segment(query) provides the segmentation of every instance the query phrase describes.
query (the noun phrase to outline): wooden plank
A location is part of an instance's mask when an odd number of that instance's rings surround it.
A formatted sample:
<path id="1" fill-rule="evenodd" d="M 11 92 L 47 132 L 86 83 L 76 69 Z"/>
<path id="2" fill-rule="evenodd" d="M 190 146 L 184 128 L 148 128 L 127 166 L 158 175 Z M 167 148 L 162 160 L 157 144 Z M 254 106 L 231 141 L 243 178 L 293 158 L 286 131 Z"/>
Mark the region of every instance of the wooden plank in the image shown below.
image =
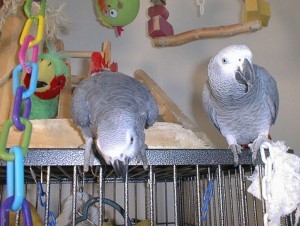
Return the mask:
<path id="1" fill-rule="evenodd" d="M 156 100 L 158 104 L 160 109 L 160 113 L 165 122 L 169 122 L 176 123 L 182 125 L 185 129 L 193 131 L 198 138 L 202 140 L 210 147 L 214 147 L 213 143 L 210 140 L 205 133 L 201 130 L 199 126 L 188 118 L 180 109 L 167 95 L 145 72 L 141 70 L 138 70 L 134 72 L 134 77 L 139 80 L 147 86 Z"/>
<path id="2" fill-rule="evenodd" d="M 70 76 L 66 77 L 66 82 L 65 86 L 61 91 L 59 96 L 58 111 L 57 118 L 70 118 L 71 116 L 71 99 L 72 93 L 71 70 L 69 66 L 69 75 Z"/>
<path id="3" fill-rule="evenodd" d="M 69 119 L 51 119 L 31 120 L 33 129 L 29 148 L 79 148 L 84 142 L 79 128 Z M 207 148 L 207 144 L 201 140 L 190 130 L 185 129 L 180 125 L 172 123 L 158 122 L 154 124 L 154 126 L 145 130 L 145 142 L 148 148 L 187 149 L 200 149 Z M 12 146 L 21 144 L 22 132 L 17 131 L 13 126 L 10 130 L 7 147 L 9 148 Z"/>
<path id="4" fill-rule="evenodd" d="M 79 129 L 73 124 L 72 119 L 43 119 L 39 120 L 31 120 L 32 126 L 32 132 L 30 144 L 29 148 L 78 148 L 84 141 L 82 137 Z M 22 132 L 17 131 L 13 126 L 10 130 L 7 147 L 10 147 L 14 145 L 20 145 L 22 137 Z"/>

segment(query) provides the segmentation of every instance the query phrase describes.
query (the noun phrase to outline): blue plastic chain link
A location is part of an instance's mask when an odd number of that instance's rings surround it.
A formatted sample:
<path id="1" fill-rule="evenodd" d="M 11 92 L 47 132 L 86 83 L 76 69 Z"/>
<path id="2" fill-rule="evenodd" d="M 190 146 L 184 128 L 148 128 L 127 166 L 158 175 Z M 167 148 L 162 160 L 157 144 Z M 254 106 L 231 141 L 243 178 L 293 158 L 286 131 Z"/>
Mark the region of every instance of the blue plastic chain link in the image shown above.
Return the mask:
<path id="1" fill-rule="evenodd" d="M 29 98 L 35 91 L 37 86 L 38 72 L 38 67 L 37 63 L 31 62 L 27 62 L 26 64 L 30 66 L 32 69 L 30 82 L 29 89 L 23 93 L 22 98 L 23 99 Z M 13 93 L 15 96 L 18 87 L 20 86 L 20 73 L 23 69 L 22 65 L 20 64 L 14 68 L 13 73 Z"/>
<path id="2" fill-rule="evenodd" d="M 206 221 L 207 217 L 208 206 L 210 202 L 213 195 L 213 188 L 214 182 L 212 178 L 209 182 L 207 189 L 205 190 L 204 199 L 204 203 L 202 209 L 201 207 L 202 215 L 201 220 L 202 222 Z"/>
<path id="3" fill-rule="evenodd" d="M 48 226 L 56 226 L 56 221 L 55 216 L 53 212 L 49 212 L 48 218 L 50 218 L 48 224 Z"/>
<path id="4" fill-rule="evenodd" d="M 40 181 L 37 181 L 38 193 L 38 197 L 40 204 L 42 207 L 46 207 L 46 201 L 44 201 L 43 202 L 42 197 L 46 195 L 46 194 L 43 189 L 42 185 Z M 53 212 L 49 211 L 48 216 L 49 221 L 48 222 L 48 226 L 54 226 L 56 225 L 56 221 L 55 216 Z"/>
<path id="5" fill-rule="evenodd" d="M 23 155 L 21 147 L 16 146 L 12 146 L 8 153 L 13 153 L 15 156 L 14 161 L 8 161 L 7 164 L 7 173 L 6 177 L 7 181 L 7 197 L 14 196 L 14 200 L 12 204 L 11 209 L 13 211 L 17 211 L 21 209 L 24 197 L 24 168 Z"/>
<path id="6" fill-rule="evenodd" d="M 40 181 L 37 181 L 38 193 L 38 197 L 40 204 L 42 207 L 46 207 L 46 202 L 42 200 L 42 197 L 46 195 L 46 194 L 43 190 L 43 189 L 42 185 Z"/>

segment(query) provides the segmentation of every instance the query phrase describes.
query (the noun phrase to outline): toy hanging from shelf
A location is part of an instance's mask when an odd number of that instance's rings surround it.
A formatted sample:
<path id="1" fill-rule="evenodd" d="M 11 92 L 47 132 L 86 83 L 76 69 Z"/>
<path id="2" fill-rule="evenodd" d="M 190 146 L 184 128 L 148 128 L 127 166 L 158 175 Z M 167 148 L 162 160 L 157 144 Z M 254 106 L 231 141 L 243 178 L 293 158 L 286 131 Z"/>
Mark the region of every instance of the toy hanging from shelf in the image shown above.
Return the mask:
<path id="1" fill-rule="evenodd" d="M 169 16 L 169 12 L 165 6 L 165 1 L 157 0 L 151 0 L 154 5 L 148 8 L 148 14 L 150 18 L 148 22 L 148 32 L 149 36 L 153 38 L 158 37 L 165 36 L 174 35 L 174 31 L 172 26 L 167 20 Z"/>
<path id="2" fill-rule="evenodd" d="M 31 99 L 32 103 L 32 109 L 30 119 L 44 119 L 53 118 L 57 115 L 59 94 L 63 88 L 66 82 L 66 78 L 68 75 L 68 69 L 66 64 L 63 59 L 64 57 L 61 52 L 56 52 L 55 47 L 53 46 L 49 48 L 49 52 L 41 55 L 40 54 L 38 64 L 39 68 L 38 81 L 36 92 L 32 95 Z M 30 73 L 25 74 L 24 83 L 27 89 L 28 88 L 30 79 Z"/>
<path id="3" fill-rule="evenodd" d="M 269 3 L 264 1 L 265 0 L 244 0 L 243 20 L 245 22 L 247 22 L 255 20 L 260 20 L 262 24 L 262 26 L 267 26 L 270 18 L 271 13 L 270 10 L 270 5 Z"/>
<path id="4" fill-rule="evenodd" d="M 118 70 L 118 64 L 115 62 L 111 62 L 111 45 L 109 41 L 105 41 L 103 44 L 102 48 L 102 52 L 92 52 L 91 55 L 91 62 L 89 70 L 89 76 L 93 74 L 93 73 L 97 73 L 102 71 L 105 70 L 109 70 L 113 72 L 117 72 Z"/>
<path id="5" fill-rule="evenodd" d="M 136 17 L 138 13 L 140 5 L 140 4 L 139 0 L 132 0 L 128 1 L 118 0 L 117 1 L 113 0 L 95 0 L 95 5 L 98 16 L 98 18 L 102 25 L 108 28 L 111 28 L 116 29 L 117 36 L 121 36 L 122 30 L 123 32 L 123 27 L 127 25 L 133 21 Z"/>

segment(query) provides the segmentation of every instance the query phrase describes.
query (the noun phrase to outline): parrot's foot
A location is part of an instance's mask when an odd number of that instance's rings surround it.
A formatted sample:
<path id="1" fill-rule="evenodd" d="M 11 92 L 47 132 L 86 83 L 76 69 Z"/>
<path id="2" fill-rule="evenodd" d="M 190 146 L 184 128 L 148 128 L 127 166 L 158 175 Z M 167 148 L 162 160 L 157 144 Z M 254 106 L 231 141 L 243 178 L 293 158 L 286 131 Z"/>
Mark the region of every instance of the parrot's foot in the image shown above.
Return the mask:
<path id="1" fill-rule="evenodd" d="M 231 150 L 234 156 L 234 166 L 237 166 L 239 161 L 239 154 L 241 153 L 242 147 L 239 145 L 235 144 L 231 144 L 229 147 Z"/>
<path id="2" fill-rule="evenodd" d="M 268 136 L 264 134 L 260 134 L 253 142 L 254 143 L 249 144 L 249 146 L 252 152 L 252 162 L 255 166 L 256 165 L 257 159 L 257 155 L 260 149 L 260 146 L 266 141 L 271 141 L 268 138 Z"/>

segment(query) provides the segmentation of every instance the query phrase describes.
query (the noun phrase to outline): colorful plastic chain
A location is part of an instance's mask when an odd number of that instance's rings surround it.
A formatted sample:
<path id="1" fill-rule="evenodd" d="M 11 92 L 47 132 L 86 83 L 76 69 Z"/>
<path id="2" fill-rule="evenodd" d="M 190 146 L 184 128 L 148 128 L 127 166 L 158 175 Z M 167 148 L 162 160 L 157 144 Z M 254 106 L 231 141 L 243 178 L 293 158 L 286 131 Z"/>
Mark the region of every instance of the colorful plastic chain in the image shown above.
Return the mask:
<path id="1" fill-rule="evenodd" d="M 39 15 L 31 15 L 31 8 L 32 0 L 27 0 L 24 9 L 28 18 L 23 28 L 20 39 L 21 47 L 18 54 L 20 64 L 16 66 L 13 72 L 13 93 L 15 97 L 13 105 L 13 110 L 12 119 L 9 119 L 3 124 L 0 136 L 0 159 L 7 161 L 7 173 L 6 177 L 7 183 L 7 198 L 0 207 L 0 226 L 9 226 L 9 211 L 16 211 L 21 210 L 24 224 L 24 226 L 33 226 L 29 203 L 24 196 L 24 156 L 27 154 L 32 132 L 32 123 L 28 120 L 31 113 L 31 104 L 30 97 L 35 92 L 37 84 L 38 70 L 37 62 L 38 54 L 38 44 L 43 38 L 45 23 L 45 14 L 46 0 L 40 0 L 40 6 L 41 10 Z M 10 128 L 14 125 L 18 131 L 23 131 L 21 146 L 12 146 L 7 153 L 7 146 Z M 30 85 L 28 90 L 24 87 L 20 85 L 20 75 L 22 70 L 25 69 L 27 73 L 31 73 Z M 36 37 L 28 34 L 32 25 L 32 21 L 38 26 Z M 29 47 L 33 47 L 31 62 L 26 62 L 26 54 Z M 21 111 L 22 104 L 24 104 L 23 114 Z"/>

